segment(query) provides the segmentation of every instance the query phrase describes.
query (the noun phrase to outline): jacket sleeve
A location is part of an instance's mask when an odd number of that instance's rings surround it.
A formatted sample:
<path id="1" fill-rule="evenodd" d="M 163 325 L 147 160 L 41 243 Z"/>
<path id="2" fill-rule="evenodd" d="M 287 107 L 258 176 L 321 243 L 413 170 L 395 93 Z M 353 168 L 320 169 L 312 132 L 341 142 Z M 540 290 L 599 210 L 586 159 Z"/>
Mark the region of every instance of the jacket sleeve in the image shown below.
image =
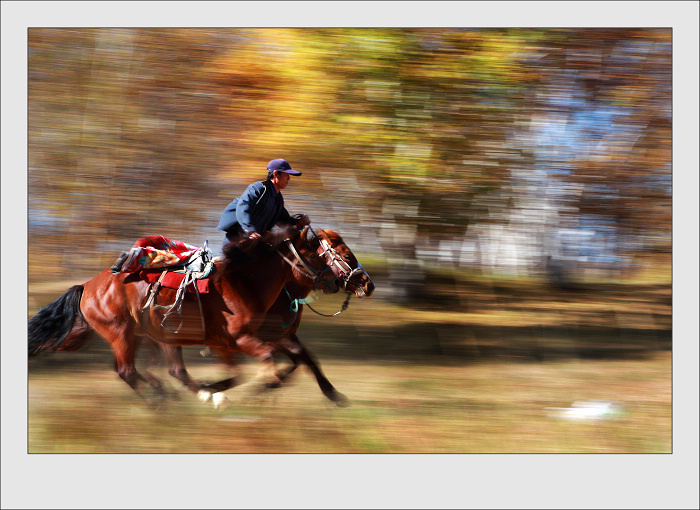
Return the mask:
<path id="1" fill-rule="evenodd" d="M 258 228 L 255 224 L 255 220 L 253 216 L 253 212 L 256 205 L 266 191 L 265 185 L 259 181 L 248 186 L 246 190 L 239 199 L 236 210 L 236 217 L 241 227 L 248 233 L 257 232 Z"/>
<path id="2" fill-rule="evenodd" d="M 229 204 L 223 212 L 221 216 L 220 221 L 217 227 L 217 230 L 228 231 L 234 227 L 237 223 L 236 213 L 236 209 L 238 201 L 237 197 L 234 201 Z"/>

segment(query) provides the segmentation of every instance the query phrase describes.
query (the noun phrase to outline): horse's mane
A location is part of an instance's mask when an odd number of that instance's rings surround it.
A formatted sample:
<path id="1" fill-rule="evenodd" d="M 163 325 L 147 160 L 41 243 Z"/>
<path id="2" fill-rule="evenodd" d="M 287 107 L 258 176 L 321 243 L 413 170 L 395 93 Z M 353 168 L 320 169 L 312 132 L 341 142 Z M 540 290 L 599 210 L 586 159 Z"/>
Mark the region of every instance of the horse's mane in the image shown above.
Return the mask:
<path id="1" fill-rule="evenodd" d="M 223 246 L 223 252 L 225 263 L 224 271 L 227 271 L 244 267 L 255 260 L 274 250 L 287 239 L 298 236 L 299 231 L 294 225 L 282 223 L 278 223 L 271 230 L 267 232 L 259 239 L 255 240 L 244 237 L 237 238 Z"/>

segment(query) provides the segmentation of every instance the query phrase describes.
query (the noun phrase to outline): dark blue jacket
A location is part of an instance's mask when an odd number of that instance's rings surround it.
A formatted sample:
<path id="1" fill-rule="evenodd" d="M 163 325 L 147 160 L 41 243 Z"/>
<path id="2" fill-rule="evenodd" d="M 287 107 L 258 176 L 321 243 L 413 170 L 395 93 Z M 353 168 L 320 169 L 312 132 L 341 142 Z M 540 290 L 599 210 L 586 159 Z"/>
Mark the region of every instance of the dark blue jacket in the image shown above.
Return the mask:
<path id="1" fill-rule="evenodd" d="M 295 222 L 285 208 L 282 194 L 277 192 L 270 181 L 261 181 L 249 185 L 243 194 L 228 205 L 222 214 L 217 229 L 227 232 L 232 232 L 235 236 L 239 225 L 248 235 L 252 232 L 265 233 L 280 221 L 291 223 Z"/>

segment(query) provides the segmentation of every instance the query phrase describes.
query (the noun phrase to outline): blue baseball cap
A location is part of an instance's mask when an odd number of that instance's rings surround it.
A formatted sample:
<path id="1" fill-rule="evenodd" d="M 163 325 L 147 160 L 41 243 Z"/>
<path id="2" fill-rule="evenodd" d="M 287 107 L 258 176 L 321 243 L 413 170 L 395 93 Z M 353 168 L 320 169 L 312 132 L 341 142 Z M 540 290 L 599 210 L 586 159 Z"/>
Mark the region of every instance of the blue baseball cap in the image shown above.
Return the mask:
<path id="1" fill-rule="evenodd" d="M 283 159 L 274 159 L 268 163 L 267 170 L 270 172 L 277 171 L 287 173 L 291 175 L 298 176 L 302 175 L 301 171 L 293 170 L 287 161 Z"/>

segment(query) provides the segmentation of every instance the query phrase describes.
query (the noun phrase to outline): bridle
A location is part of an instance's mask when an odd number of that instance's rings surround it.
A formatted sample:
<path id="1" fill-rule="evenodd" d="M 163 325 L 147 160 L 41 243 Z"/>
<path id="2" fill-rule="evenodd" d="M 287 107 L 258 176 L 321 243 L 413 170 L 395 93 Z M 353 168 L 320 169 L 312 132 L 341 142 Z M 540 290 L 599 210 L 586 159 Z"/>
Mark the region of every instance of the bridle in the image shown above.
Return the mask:
<path id="1" fill-rule="evenodd" d="M 342 257 L 338 251 L 334 249 L 326 239 L 321 238 L 320 244 L 329 260 L 329 265 L 334 268 L 334 272 L 343 282 L 343 288 L 347 291 L 346 287 L 348 283 L 352 283 L 351 281 L 355 276 L 363 274 L 372 281 L 358 260 L 357 262 L 358 266 L 353 269 Z M 354 285 L 360 294 L 364 295 L 364 289 L 359 285 Z"/>
<path id="2" fill-rule="evenodd" d="M 287 246 L 294 257 L 301 265 L 301 267 L 282 253 L 280 250 L 277 250 L 278 254 L 295 270 L 299 271 L 303 275 L 310 279 L 314 282 L 314 290 L 318 288 L 322 283 L 331 293 L 335 291 L 325 279 L 324 276 L 328 271 L 332 271 L 331 267 L 327 264 L 322 270 L 317 270 L 310 265 L 298 252 L 290 239 L 285 239 L 284 242 Z"/>
<path id="3" fill-rule="evenodd" d="M 358 260 L 358 267 L 353 269 L 342 257 L 339 252 L 332 247 L 328 241 L 320 236 L 309 226 L 308 228 L 316 238 L 320 238 L 319 249 L 325 257 L 328 265 L 322 271 L 317 271 L 308 264 L 299 254 L 289 239 L 285 240 L 291 252 L 301 264 L 305 267 L 308 272 L 298 269 L 294 263 L 278 250 L 281 257 L 294 268 L 298 270 L 303 274 L 314 281 L 314 290 L 322 283 L 328 288 L 328 282 L 322 279 L 323 275 L 330 269 L 342 282 L 342 286 L 346 292 L 346 298 L 339 311 L 332 314 L 324 314 L 316 310 L 309 304 L 316 299 L 309 299 L 293 298 L 285 286 L 284 290 L 290 300 L 290 311 L 294 313 L 294 317 L 291 322 L 283 323 L 283 328 L 286 328 L 295 322 L 300 305 L 306 305 L 316 314 L 326 317 L 333 317 L 345 311 L 348 307 L 352 293 L 347 290 L 347 285 L 357 274 L 363 274 L 372 281 Z M 362 286 L 355 285 L 357 292 L 364 296 L 365 292 Z"/>

